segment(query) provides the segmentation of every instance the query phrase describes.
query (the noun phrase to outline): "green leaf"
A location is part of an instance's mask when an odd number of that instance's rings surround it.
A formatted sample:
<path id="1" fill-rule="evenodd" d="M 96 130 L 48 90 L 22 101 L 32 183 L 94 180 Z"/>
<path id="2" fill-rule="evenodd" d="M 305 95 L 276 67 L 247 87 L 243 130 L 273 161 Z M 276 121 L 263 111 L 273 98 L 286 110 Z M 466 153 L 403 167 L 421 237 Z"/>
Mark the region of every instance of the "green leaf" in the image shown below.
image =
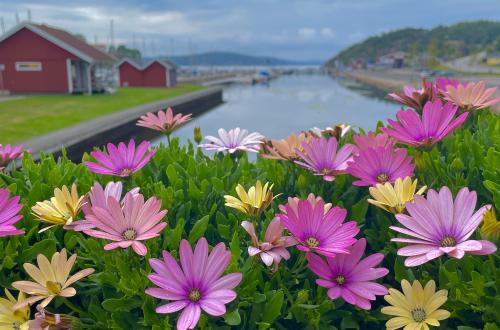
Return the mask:
<path id="1" fill-rule="evenodd" d="M 35 258 L 39 254 L 44 254 L 49 260 L 56 251 L 56 244 L 54 240 L 47 239 L 36 243 L 31 247 L 24 250 L 20 258 L 24 262 L 30 261 Z"/>
<path id="2" fill-rule="evenodd" d="M 340 324 L 341 329 L 355 329 L 359 330 L 360 328 L 358 323 L 353 319 L 349 317 L 344 317 L 343 319 L 342 317 L 341 326 Z"/>
<path id="3" fill-rule="evenodd" d="M 413 272 L 411 269 L 404 266 L 403 258 L 401 257 L 397 257 L 396 256 L 394 265 L 395 279 L 399 282 L 404 279 L 409 280 L 411 283 L 415 278 Z"/>
<path id="4" fill-rule="evenodd" d="M 225 322 L 229 325 L 236 326 L 241 324 L 241 319 L 238 308 L 233 311 L 225 314 L 224 318 Z"/>
<path id="5" fill-rule="evenodd" d="M 209 220 L 209 217 L 210 216 L 206 215 L 196 222 L 193 227 L 189 234 L 189 239 L 188 237 L 189 242 L 193 244 L 194 243 L 204 235 L 207 229 L 208 224 Z"/>
<path id="6" fill-rule="evenodd" d="M 171 185 L 175 185 L 179 178 L 178 177 L 177 170 L 176 170 L 174 165 L 170 164 L 167 167 L 166 174 L 171 184 Z"/>
<path id="7" fill-rule="evenodd" d="M 222 180 L 216 177 L 212 177 L 211 181 L 213 186 L 214 190 L 218 193 L 222 192 L 224 189 L 224 184 Z"/>
<path id="8" fill-rule="evenodd" d="M 185 220 L 182 218 L 178 219 L 177 218 L 177 223 L 175 227 L 170 233 L 171 235 L 169 241 L 168 239 L 168 244 L 172 250 L 173 250 L 177 249 L 182 238 L 182 234 L 184 229 L 185 224 Z"/>
<path id="9" fill-rule="evenodd" d="M 107 299 L 102 302 L 102 305 L 104 309 L 111 312 L 120 311 L 129 311 L 132 309 L 140 306 L 142 302 L 141 299 L 135 298 L 136 299 L 124 297 L 119 299 L 113 298 Z"/>
<path id="10" fill-rule="evenodd" d="M 284 298 L 284 294 L 282 290 L 278 290 L 273 296 L 266 305 L 266 306 L 263 317 L 262 318 L 263 322 L 267 323 L 272 324 L 277 317 L 281 314 L 281 309 L 283 304 Z"/>
<path id="11" fill-rule="evenodd" d="M 368 205 L 369 205 L 365 198 L 360 200 L 355 204 L 353 205 L 351 209 L 352 214 L 351 218 L 359 222 L 363 223 L 368 209 Z"/>

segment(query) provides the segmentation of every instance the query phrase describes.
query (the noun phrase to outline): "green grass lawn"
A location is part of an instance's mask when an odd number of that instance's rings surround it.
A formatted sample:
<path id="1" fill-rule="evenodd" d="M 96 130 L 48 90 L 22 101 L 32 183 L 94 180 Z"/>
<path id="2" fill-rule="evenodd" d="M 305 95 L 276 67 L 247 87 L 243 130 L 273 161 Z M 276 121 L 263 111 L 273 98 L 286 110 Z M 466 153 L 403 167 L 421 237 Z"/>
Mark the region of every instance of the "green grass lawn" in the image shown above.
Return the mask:
<path id="1" fill-rule="evenodd" d="M 172 88 L 123 88 L 111 95 L 55 95 L 29 96 L 25 98 L 5 101 L 0 102 L 0 144 L 17 143 L 66 127 L 113 112 L 152 102 L 177 96 L 202 89 L 202 86 L 185 84 Z"/>

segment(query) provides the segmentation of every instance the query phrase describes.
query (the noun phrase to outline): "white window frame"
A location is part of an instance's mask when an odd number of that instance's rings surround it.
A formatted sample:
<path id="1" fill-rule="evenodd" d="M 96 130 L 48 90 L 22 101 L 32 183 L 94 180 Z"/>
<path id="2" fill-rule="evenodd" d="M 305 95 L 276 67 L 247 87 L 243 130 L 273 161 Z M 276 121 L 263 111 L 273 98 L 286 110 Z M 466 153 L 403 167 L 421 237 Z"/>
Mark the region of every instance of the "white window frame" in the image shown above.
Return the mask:
<path id="1" fill-rule="evenodd" d="M 15 62 L 15 67 L 16 71 L 21 72 L 38 72 L 42 71 L 42 62 L 36 61 L 29 61 L 31 62 L 23 61 L 18 61 L 20 62 Z M 24 66 L 29 66 L 28 67 L 24 67 L 22 66 Z M 30 66 L 32 66 L 34 67 L 29 67 Z"/>

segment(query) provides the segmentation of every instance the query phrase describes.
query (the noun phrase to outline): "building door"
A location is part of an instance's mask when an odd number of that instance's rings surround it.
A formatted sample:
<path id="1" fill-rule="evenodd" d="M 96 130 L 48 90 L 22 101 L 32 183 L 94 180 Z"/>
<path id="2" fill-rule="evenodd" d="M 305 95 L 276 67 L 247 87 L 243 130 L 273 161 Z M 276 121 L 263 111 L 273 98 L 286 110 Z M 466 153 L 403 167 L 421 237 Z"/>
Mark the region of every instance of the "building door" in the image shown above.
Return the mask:
<path id="1" fill-rule="evenodd" d="M 87 93 L 91 91 L 90 84 L 91 84 L 89 72 L 91 66 L 87 62 L 81 61 L 71 61 L 71 74 L 72 80 L 73 92 L 78 93 Z"/>

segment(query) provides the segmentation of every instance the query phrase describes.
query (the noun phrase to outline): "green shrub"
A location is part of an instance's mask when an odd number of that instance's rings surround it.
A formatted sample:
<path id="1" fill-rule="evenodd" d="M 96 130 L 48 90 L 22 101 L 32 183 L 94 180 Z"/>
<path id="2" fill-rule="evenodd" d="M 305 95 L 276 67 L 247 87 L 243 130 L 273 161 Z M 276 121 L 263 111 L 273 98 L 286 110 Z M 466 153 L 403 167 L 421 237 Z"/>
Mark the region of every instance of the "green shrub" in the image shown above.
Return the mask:
<path id="1" fill-rule="evenodd" d="M 49 309 L 78 316 L 83 327 L 89 329 L 168 329 L 174 326 L 178 314 L 160 315 L 153 312 L 159 301 L 144 293 L 145 288 L 153 286 L 146 276 L 151 272 L 147 259 L 160 256 L 162 250 L 168 250 L 176 257 L 180 240 L 185 237 L 192 243 L 204 235 L 212 246 L 224 241 L 233 255 L 228 271 L 242 271 L 244 279 L 237 288 L 238 298 L 228 305 L 226 316 L 218 318 L 202 315 L 199 325 L 201 329 L 382 329 L 388 317 L 379 312 L 385 302 L 380 295 L 367 312 L 346 303 L 341 298 L 333 301 L 327 297 L 326 290 L 314 284 L 316 277 L 308 268 L 303 254 L 292 248 L 292 257 L 280 264 L 279 271 L 274 273 L 246 253 L 250 238 L 241 226 L 244 216 L 224 206 L 224 195 L 233 193 L 238 182 L 247 188 L 257 180 L 274 182 L 274 193 L 281 193 L 266 212 L 262 221 L 269 222 L 289 195 L 305 197 L 311 192 L 348 210 L 348 218 L 358 222 L 363 237 L 368 241 L 366 253 L 381 252 L 386 255 L 382 265 L 391 271 L 380 282 L 389 287 L 399 288 L 401 279 L 435 280 L 439 289 L 449 289 L 449 298 L 444 307 L 453 314 L 442 323 L 441 329 L 500 329 L 500 259 L 498 253 L 487 256 L 467 256 L 460 260 L 442 257 L 419 267 L 408 268 L 403 265 L 403 258 L 396 256 L 397 244 L 389 241 L 396 235 L 388 227 L 396 221 L 392 215 L 367 203 L 368 188 L 351 186 L 352 178 L 344 175 L 329 183 L 290 163 L 259 158 L 253 163 L 244 156 L 236 161 L 228 155 L 207 156 L 190 144 L 181 148 L 177 139 L 173 139 L 169 147 L 161 146 L 149 164 L 125 182 L 127 190 L 137 186 L 146 197 L 157 196 L 168 211 L 168 226 L 159 237 L 145 242 L 149 251 L 145 259 L 127 250 L 103 251 L 104 242 L 79 233 L 58 228 L 38 234 L 39 224 L 30 212 L 31 206 L 52 196 L 54 188 L 77 183 L 80 194 L 87 192 L 96 180 L 105 185 L 111 178 L 90 173 L 83 164 L 75 164 L 65 158 L 55 160 L 49 155 L 36 162 L 26 155 L 22 162 L 22 168 L 0 176 L 0 185 L 21 196 L 24 217 L 16 227 L 26 229 L 26 234 L 0 239 L 0 285 L 8 289 L 14 281 L 28 278 L 21 266 L 26 262 L 34 262 L 38 252 L 49 256 L 63 248 L 78 254 L 76 269 L 92 267 L 97 271 L 88 278 L 75 284 L 77 295 L 68 302 L 56 299 Z M 446 184 L 455 193 L 463 185 L 477 191 L 479 205 L 490 203 L 500 210 L 500 133 L 499 116 L 483 112 L 469 118 L 467 126 L 457 131 L 434 149 L 421 153 L 410 149 L 417 159 L 417 174 L 420 184 L 436 189 Z"/>

